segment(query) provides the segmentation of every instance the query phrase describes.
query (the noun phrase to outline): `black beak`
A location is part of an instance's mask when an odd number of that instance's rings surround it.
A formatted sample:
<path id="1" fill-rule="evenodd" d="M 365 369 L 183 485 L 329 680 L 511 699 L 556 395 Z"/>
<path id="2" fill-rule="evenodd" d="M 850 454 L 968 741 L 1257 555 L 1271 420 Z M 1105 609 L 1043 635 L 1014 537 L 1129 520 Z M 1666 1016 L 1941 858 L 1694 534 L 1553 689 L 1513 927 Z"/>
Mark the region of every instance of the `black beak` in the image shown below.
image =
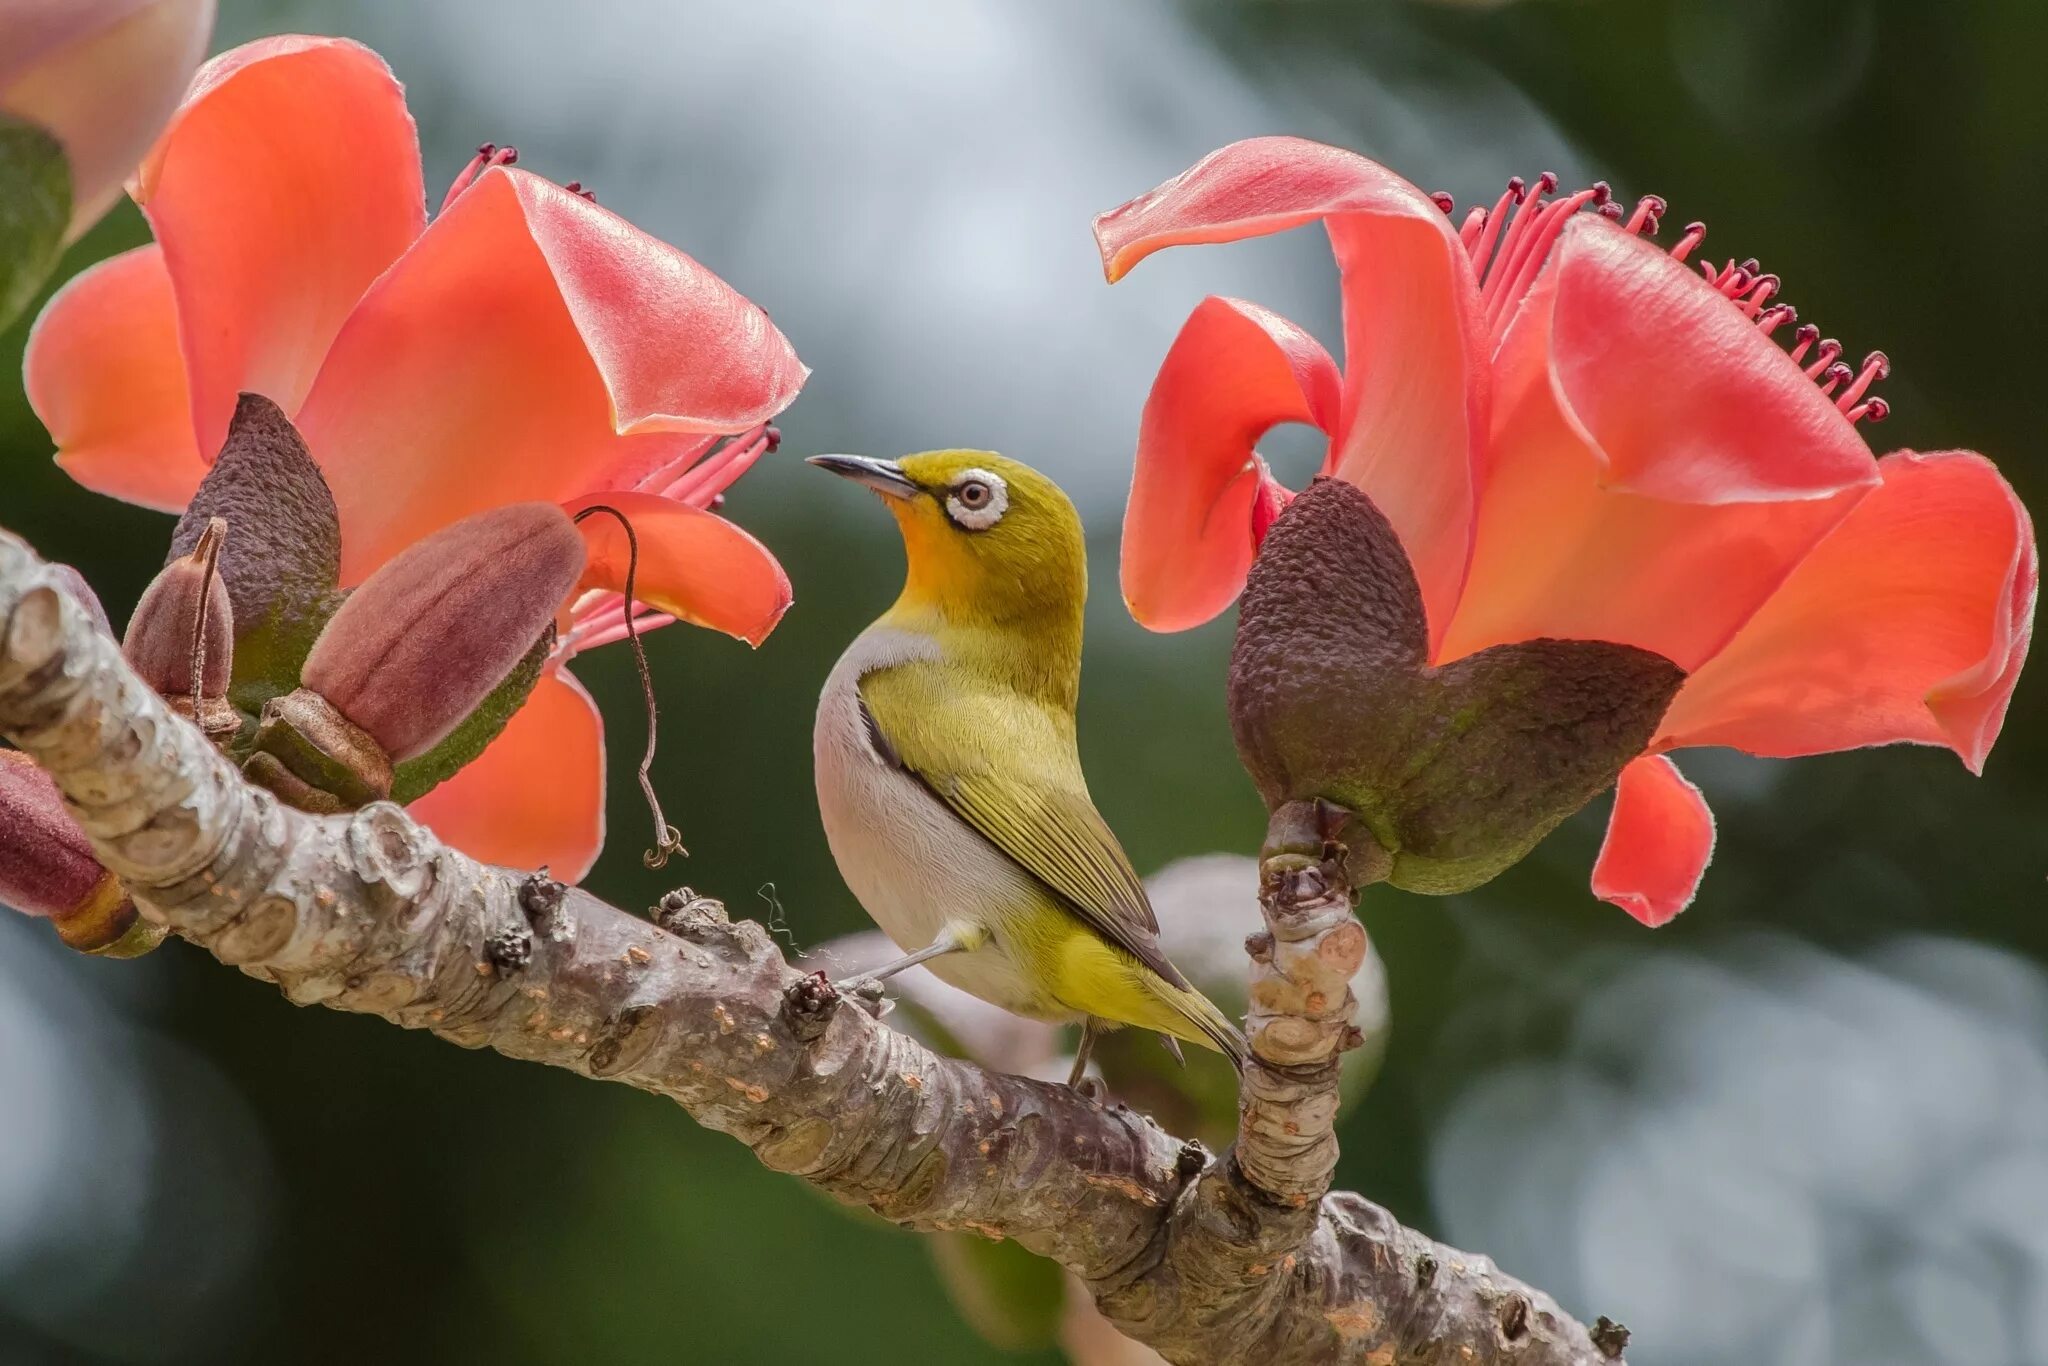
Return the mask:
<path id="1" fill-rule="evenodd" d="M 886 496 L 897 498 L 910 498 L 921 490 L 907 478 L 898 464 L 893 461 L 849 454 L 821 454 L 806 458 L 808 463 L 856 481 Z"/>

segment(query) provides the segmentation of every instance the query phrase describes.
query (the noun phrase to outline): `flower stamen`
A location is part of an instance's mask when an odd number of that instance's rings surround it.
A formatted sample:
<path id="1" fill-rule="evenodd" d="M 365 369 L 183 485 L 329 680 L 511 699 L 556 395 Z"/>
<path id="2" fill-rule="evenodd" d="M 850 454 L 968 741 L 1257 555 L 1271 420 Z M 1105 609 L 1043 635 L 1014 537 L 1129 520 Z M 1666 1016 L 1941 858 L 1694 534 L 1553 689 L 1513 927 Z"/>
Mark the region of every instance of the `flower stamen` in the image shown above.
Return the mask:
<path id="1" fill-rule="evenodd" d="M 1888 357 L 1881 351 L 1872 351 L 1864 359 L 1860 369 L 1850 386 L 1837 400 L 1837 406 L 1846 413 L 1864 394 L 1873 382 L 1888 378 L 1890 370 Z"/>
<path id="2" fill-rule="evenodd" d="M 780 446 L 780 430 L 771 424 L 763 424 L 747 432 L 727 439 L 724 444 L 659 490 L 661 496 L 698 507 L 707 507 L 763 456 L 773 452 Z"/>
<path id="3" fill-rule="evenodd" d="M 1804 372 L 1808 378 L 1817 380 L 1837 361 L 1843 350 L 1841 343 L 1833 338 L 1824 338 L 1819 341 L 1814 360 L 1806 366 Z"/>
<path id="4" fill-rule="evenodd" d="M 1490 208 L 1480 205 L 1469 209 L 1457 231 L 1478 275 L 1485 323 L 1496 344 L 1532 286 L 1571 216 L 1589 208 L 1636 236 L 1654 236 L 1669 205 L 1660 195 L 1643 195 L 1626 214 L 1604 181 L 1558 199 L 1550 199 L 1560 183 L 1555 173 L 1544 172 L 1531 187 L 1519 177 L 1510 178 L 1503 194 Z M 1888 403 L 1866 394 L 1873 383 L 1889 377 L 1889 362 L 1882 352 L 1871 352 L 1858 371 L 1841 362 L 1842 344 L 1822 337 L 1814 324 L 1801 324 L 1793 334 L 1790 357 L 1851 422 L 1883 420 L 1889 413 Z M 1767 337 L 1798 319 L 1798 310 L 1778 298 L 1783 282 L 1755 257 L 1718 264 L 1705 260 L 1695 262 L 1706 284 L 1720 294 Z M 1668 253 L 1675 262 L 1686 263 L 1705 240 L 1706 224 L 1689 223 Z M 1453 195 L 1439 191 L 1428 196 L 1447 217 L 1457 217 L 1457 205 Z"/>
<path id="5" fill-rule="evenodd" d="M 1680 240 L 1669 253 L 1674 260 L 1682 263 L 1704 240 L 1707 229 L 1703 222 L 1696 221 L 1686 226 Z"/>
<path id="6" fill-rule="evenodd" d="M 469 188 L 484 171 L 495 166 L 506 166 L 516 163 L 518 156 L 516 148 L 509 146 L 502 147 L 487 142 L 480 145 L 472 159 L 455 178 L 445 196 L 440 211 L 445 212 L 460 195 Z"/>

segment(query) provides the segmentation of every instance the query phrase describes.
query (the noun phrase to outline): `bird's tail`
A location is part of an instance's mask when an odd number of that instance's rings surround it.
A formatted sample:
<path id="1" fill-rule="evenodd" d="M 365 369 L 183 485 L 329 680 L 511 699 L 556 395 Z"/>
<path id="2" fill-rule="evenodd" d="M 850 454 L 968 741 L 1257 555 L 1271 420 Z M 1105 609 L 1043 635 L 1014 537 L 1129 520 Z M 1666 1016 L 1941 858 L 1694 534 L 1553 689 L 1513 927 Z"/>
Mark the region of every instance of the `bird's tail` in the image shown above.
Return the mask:
<path id="1" fill-rule="evenodd" d="M 1186 1027 L 1172 1032 L 1183 1039 L 1208 1047 L 1230 1058 L 1234 1066 L 1242 1069 L 1249 1057 L 1248 1045 L 1241 1031 L 1217 1006 L 1197 989 L 1174 987 L 1161 982 L 1162 987 L 1174 1011 Z"/>

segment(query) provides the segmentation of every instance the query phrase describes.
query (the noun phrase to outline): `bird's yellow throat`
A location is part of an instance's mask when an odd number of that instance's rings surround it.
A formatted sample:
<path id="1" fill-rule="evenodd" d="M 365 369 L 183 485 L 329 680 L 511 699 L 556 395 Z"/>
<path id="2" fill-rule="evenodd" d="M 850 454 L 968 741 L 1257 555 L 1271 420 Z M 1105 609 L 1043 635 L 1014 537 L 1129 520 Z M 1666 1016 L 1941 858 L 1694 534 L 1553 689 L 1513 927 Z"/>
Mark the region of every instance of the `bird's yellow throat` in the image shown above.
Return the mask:
<path id="1" fill-rule="evenodd" d="M 1064 493 L 1050 480 L 1029 467 L 987 451 L 949 450 L 910 456 L 899 462 L 904 475 L 919 487 L 917 496 L 883 499 L 898 522 L 905 545 L 907 572 L 903 591 L 880 624 L 933 636 L 962 664 L 990 672 L 997 680 L 1071 710 L 1077 690 L 1087 581 L 1085 542 L 1078 514 Z M 990 470 L 1004 480 L 1008 505 L 999 521 L 981 531 L 962 527 L 947 513 L 944 490 L 959 474 L 970 469 Z"/>

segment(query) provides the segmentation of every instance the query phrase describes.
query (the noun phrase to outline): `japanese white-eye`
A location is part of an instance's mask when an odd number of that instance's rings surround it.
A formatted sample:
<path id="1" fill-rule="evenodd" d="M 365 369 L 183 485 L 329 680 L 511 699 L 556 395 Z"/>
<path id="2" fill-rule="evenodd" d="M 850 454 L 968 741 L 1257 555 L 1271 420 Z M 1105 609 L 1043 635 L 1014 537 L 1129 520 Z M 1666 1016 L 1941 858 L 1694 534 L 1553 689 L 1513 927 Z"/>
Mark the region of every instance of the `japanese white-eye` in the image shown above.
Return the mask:
<path id="1" fill-rule="evenodd" d="M 1026 1017 L 1084 1025 L 1076 1081 L 1098 1030 L 1129 1024 L 1216 1049 L 1241 1063 L 1246 1045 L 1236 1027 L 1163 956 L 1155 918 L 1140 880 L 1089 796 L 1078 758 L 1075 723 L 1086 590 L 1085 546 L 1078 514 L 1058 485 L 1031 468 L 988 452 L 944 449 L 890 461 L 850 455 L 816 455 L 810 461 L 877 491 L 899 523 L 908 571 L 900 598 L 843 655 L 824 686 L 814 732 L 816 778 L 824 828 L 842 875 L 866 911 L 909 956 L 869 976 L 878 979 L 920 962 L 961 990 Z"/>

